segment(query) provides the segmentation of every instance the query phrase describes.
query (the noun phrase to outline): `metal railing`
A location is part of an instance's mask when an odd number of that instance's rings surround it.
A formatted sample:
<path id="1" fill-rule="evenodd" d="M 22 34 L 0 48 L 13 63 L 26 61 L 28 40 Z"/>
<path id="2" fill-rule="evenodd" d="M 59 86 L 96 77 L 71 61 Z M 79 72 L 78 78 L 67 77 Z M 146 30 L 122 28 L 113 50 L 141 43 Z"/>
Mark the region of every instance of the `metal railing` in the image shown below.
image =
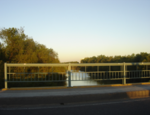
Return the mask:
<path id="1" fill-rule="evenodd" d="M 84 81 L 91 80 L 91 79 L 96 81 L 103 80 L 122 80 L 122 83 L 125 84 L 127 79 L 135 79 L 150 78 L 150 73 L 149 66 L 150 68 L 150 63 L 137 63 L 133 62 L 135 63 L 82 63 L 78 64 L 74 63 L 63 64 L 59 63 L 53 64 L 42 64 L 38 63 L 36 64 L 29 64 L 27 63 L 21 64 L 5 63 L 4 66 L 5 86 L 5 88 L 8 88 L 8 82 L 65 82 L 67 81 L 68 83 L 68 87 L 71 87 L 71 81 Z M 131 67 L 136 67 L 136 70 L 129 70 L 126 68 L 130 66 Z M 112 69 L 116 67 L 119 67 L 120 70 L 114 70 Z M 141 67 L 139 66 L 146 68 L 141 70 L 137 67 Z M 105 69 L 107 68 L 107 70 L 100 70 L 102 67 L 102 69 L 106 68 Z M 95 69 L 90 69 L 93 68 Z"/>

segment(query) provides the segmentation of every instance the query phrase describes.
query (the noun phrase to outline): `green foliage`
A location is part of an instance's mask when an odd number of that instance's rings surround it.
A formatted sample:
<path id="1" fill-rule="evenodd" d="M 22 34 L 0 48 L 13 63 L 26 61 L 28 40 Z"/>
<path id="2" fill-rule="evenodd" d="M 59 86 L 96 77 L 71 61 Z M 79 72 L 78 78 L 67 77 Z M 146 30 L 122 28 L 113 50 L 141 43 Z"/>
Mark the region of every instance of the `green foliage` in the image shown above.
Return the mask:
<path id="1" fill-rule="evenodd" d="M 143 52 L 139 54 L 134 55 L 136 54 L 132 54 L 127 56 L 117 56 L 111 57 L 113 56 L 108 56 L 100 55 L 96 57 L 95 56 L 91 57 L 87 57 L 81 60 L 81 63 L 115 63 L 130 62 L 150 62 L 150 54 L 146 53 L 143 53 Z M 87 69 L 85 70 L 90 71 L 97 71 L 97 68 L 95 67 L 96 68 L 92 67 L 87 67 Z M 107 67 L 106 67 L 102 66 L 104 67 L 99 67 L 99 70 L 102 71 L 107 71 L 110 69 Z M 119 71 L 120 69 L 120 67 L 119 67 L 113 66 L 115 67 L 111 67 L 111 70 L 114 71 Z M 142 70 L 146 69 L 145 68 L 145 66 L 138 66 L 137 69 Z M 130 67 L 130 66 L 126 69 L 131 70 L 136 70 L 136 67 L 132 67 L 134 66 Z M 83 67 L 81 67 L 80 70 L 84 71 Z"/>
<path id="2" fill-rule="evenodd" d="M 108 56 L 100 55 L 96 57 L 95 56 L 91 57 L 87 57 L 81 60 L 81 63 L 109 63 L 124 62 L 150 62 L 150 54 L 142 52 L 139 54 L 134 55 L 136 54 L 134 54 L 126 56 L 117 56 L 111 57 L 113 56 Z"/>
<path id="3" fill-rule="evenodd" d="M 26 35 L 25 34 L 23 28 L 18 29 L 16 28 L 10 28 L 6 29 L 4 28 L 0 30 L 0 38 L 2 42 L 2 44 L 0 41 L 0 65 L 2 72 L 1 74 L 0 72 L 0 78 L 1 82 L 0 84 L 4 83 L 3 82 L 4 77 L 3 72 L 4 66 L 4 62 L 11 63 L 59 63 L 58 55 L 53 49 L 49 48 L 42 44 L 40 44 L 36 42 L 31 38 L 30 38 Z M 60 71 L 58 67 L 57 70 L 55 68 L 54 72 Z M 31 67 L 30 70 L 31 71 L 32 71 Z M 43 70 L 44 72 L 44 67 Z M 0 87 L 2 87 L 1 85 Z"/>
<path id="4" fill-rule="evenodd" d="M 59 62 L 58 58 L 58 54 L 52 49 L 46 48 L 46 46 L 42 44 L 40 44 L 36 42 L 31 38 L 24 34 L 24 30 L 21 28 L 22 29 L 11 28 L 7 29 L 2 29 L 0 32 L 0 37 L 3 41 L 5 43 L 1 44 L 2 49 L 1 54 L 3 54 L 3 58 L 4 62 L 13 63 L 57 63 Z"/>

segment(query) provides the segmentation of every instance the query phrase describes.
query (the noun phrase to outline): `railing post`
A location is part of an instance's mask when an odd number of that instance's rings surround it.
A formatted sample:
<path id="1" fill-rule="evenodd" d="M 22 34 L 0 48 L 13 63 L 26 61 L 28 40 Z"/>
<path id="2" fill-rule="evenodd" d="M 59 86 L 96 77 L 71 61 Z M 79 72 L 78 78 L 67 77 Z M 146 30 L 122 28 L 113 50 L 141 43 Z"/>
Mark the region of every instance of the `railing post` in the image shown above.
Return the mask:
<path id="1" fill-rule="evenodd" d="M 71 87 L 71 64 L 69 62 L 68 69 L 68 87 Z"/>
<path id="2" fill-rule="evenodd" d="M 125 62 L 123 63 L 124 65 L 123 66 L 124 70 L 122 71 L 124 71 L 123 75 L 124 79 L 123 77 L 123 83 L 125 86 L 126 82 L 126 69 Z"/>
<path id="3" fill-rule="evenodd" d="M 5 89 L 9 88 L 8 87 L 7 78 L 7 67 L 5 62 L 4 65 L 4 72 L 5 84 Z"/>

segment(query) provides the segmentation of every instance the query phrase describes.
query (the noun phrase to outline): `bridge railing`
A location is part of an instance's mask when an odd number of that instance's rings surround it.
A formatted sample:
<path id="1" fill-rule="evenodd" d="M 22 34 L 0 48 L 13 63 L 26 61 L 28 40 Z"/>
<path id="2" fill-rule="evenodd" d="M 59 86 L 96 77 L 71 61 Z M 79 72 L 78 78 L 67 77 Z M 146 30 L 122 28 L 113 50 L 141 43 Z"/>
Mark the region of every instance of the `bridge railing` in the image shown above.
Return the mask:
<path id="1" fill-rule="evenodd" d="M 4 66 L 5 86 L 5 88 L 8 88 L 8 83 L 11 82 L 68 82 L 68 87 L 71 87 L 71 81 L 84 81 L 91 80 L 91 79 L 96 81 L 103 80 L 122 80 L 122 84 L 126 84 L 126 80 L 129 79 L 137 79 L 150 78 L 150 63 L 146 62 L 147 63 L 137 63 L 133 62 L 135 63 L 82 63 L 78 64 L 74 63 L 62 64 L 63 63 L 49 64 L 46 63 L 44 64 L 36 63 L 38 64 L 25 63 L 21 64 L 5 63 Z M 135 69 L 130 70 L 129 67 L 134 67 Z M 119 69 L 114 69 L 114 68 L 118 68 Z"/>

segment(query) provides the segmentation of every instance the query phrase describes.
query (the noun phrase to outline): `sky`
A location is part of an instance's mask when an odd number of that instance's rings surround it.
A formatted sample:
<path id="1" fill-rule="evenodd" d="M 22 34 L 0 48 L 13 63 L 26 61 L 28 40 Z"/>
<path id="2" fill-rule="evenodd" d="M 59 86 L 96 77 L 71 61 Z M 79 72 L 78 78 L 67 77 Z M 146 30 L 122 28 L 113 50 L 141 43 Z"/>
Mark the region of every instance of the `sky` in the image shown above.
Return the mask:
<path id="1" fill-rule="evenodd" d="M 8 28 L 13 27 L 18 28 L 23 27 L 26 35 L 33 38 L 38 43 L 46 45 L 46 47 L 51 48 L 58 53 L 59 60 L 62 62 L 73 61 L 79 61 L 86 57 L 99 56 L 97 55 L 114 56 L 119 55 L 123 56 L 144 52 L 150 53 L 150 4 L 150 0 L 0 0 L 0 28 Z"/>

